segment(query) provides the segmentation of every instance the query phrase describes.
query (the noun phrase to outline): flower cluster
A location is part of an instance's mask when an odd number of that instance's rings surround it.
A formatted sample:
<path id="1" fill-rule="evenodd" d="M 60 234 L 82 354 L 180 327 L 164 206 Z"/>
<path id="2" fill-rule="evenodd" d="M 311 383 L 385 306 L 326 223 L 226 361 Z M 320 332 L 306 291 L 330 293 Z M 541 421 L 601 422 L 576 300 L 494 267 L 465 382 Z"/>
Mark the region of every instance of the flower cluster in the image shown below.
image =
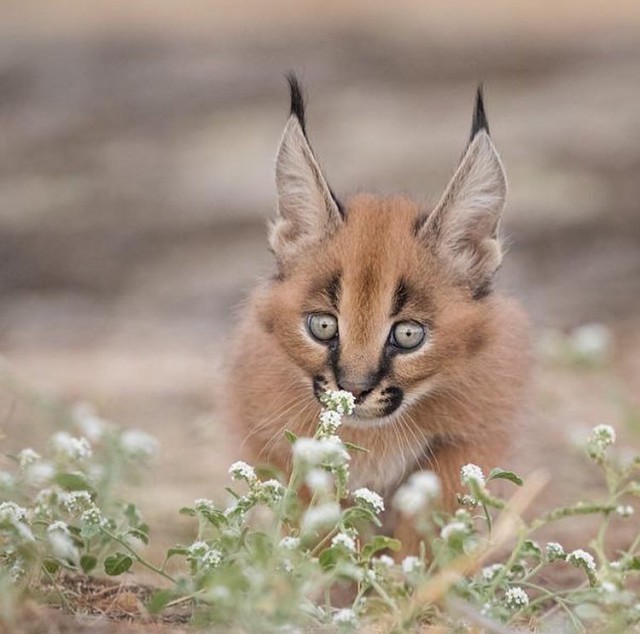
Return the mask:
<path id="1" fill-rule="evenodd" d="M 507 608 L 514 610 L 518 610 L 526 607 L 529 603 L 529 598 L 525 590 L 520 587 L 511 587 L 506 590 L 504 601 Z"/>
<path id="2" fill-rule="evenodd" d="M 461 482 L 466 485 L 469 485 L 474 482 L 478 487 L 484 487 L 486 483 L 484 474 L 481 468 L 474 464 L 466 464 L 461 469 Z"/>
<path id="3" fill-rule="evenodd" d="M 256 481 L 257 477 L 254 468 L 243 461 L 236 461 L 229 467 L 228 472 L 234 480 L 243 480 L 250 484 Z"/>
<path id="4" fill-rule="evenodd" d="M 402 513 L 409 516 L 414 516 L 428 508 L 432 502 L 439 498 L 441 491 L 441 487 L 439 479 L 436 474 L 430 471 L 417 472 L 410 476 L 406 483 L 398 489 L 394 497 L 393 502 L 394 507 Z"/>
<path id="5" fill-rule="evenodd" d="M 356 490 L 353 494 L 355 501 L 371 509 L 374 513 L 378 514 L 384 511 L 384 500 L 379 494 L 367 488 L 361 488 Z"/>
<path id="6" fill-rule="evenodd" d="M 52 447 L 56 454 L 61 458 L 73 461 L 80 461 L 89 459 L 92 454 L 91 446 L 86 438 L 82 437 L 78 438 L 72 436 L 66 432 L 58 432 L 52 437 L 51 442 Z"/>
<path id="7" fill-rule="evenodd" d="M 205 541 L 200 540 L 195 542 L 188 547 L 187 552 L 187 560 L 191 565 L 193 575 L 202 572 L 207 572 L 217 567 L 223 562 L 223 554 L 218 550 L 209 546 Z"/>
<path id="8" fill-rule="evenodd" d="M 293 447 L 293 454 L 295 459 L 309 466 L 339 466 L 345 464 L 350 458 L 348 453 L 341 440 L 336 435 L 323 438 L 301 438 L 297 439 Z"/>
<path id="9" fill-rule="evenodd" d="M 340 415 L 352 415 L 355 408 L 355 397 L 349 392 L 341 390 L 336 391 L 329 391 L 322 395 L 321 399 L 322 403 L 327 410 L 333 411 Z"/>

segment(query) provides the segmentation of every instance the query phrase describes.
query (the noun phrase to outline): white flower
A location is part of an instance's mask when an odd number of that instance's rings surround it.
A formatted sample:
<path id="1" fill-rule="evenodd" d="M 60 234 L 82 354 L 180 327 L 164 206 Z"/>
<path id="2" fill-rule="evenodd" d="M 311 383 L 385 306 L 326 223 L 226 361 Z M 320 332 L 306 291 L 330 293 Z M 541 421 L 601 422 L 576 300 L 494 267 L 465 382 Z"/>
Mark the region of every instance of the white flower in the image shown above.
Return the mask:
<path id="1" fill-rule="evenodd" d="M 611 594 L 616 593 L 618 589 L 616 585 L 613 583 L 609 581 L 605 581 L 601 584 L 600 588 L 603 593 L 607 594 Z"/>
<path id="2" fill-rule="evenodd" d="M 409 485 L 403 485 L 396 492 L 393 499 L 393 506 L 406 515 L 416 515 L 425 506 L 426 502 L 425 496 L 419 491 Z"/>
<path id="3" fill-rule="evenodd" d="M 25 448 L 19 452 L 18 456 L 18 460 L 20 468 L 23 469 L 39 461 L 42 457 L 37 452 L 30 448 Z"/>
<path id="4" fill-rule="evenodd" d="M 72 436 L 66 432 L 58 432 L 52 437 L 51 442 L 54 451 L 59 455 L 71 460 L 84 460 L 91 457 L 92 451 L 89 443 L 87 439 L 83 437 L 77 438 Z"/>
<path id="5" fill-rule="evenodd" d="M 194 501 L 194 507 L 196 511 L 203 512 L 211 512 L 215 510 L 215 505 L 213 501 L 209 499 L 203 498 L 199 498 Z"/>
<path id="6" fill-rule="evenodd" d="M 390 556 L 382 554 L 381 556 L 372 558 L 372 564 L 378 564 L 388 568 L 392 568 L 395 564 L 394 560 Z"/>
<path id="7" fill-rule="evenodd" d="M 349 392 L 342 390 L 336 391 L 329 391 L 324 394 L 321 399 L 326 408 L 339 414 L 346 415 L 350 415 L 353 413 L 355 406 L 355 396 Z"/>
<path id="8" fill-rule="evenodd" d="M 513 609 L 518 609 L 526 607 L 529 603 L 529 598 L 526 592 L 521 587 L 511 587 L 513 588 L 508 588 L 505 594 L 505 603 L 508 608 Z"/>
<path id="9" fill-rule="evenodd" d="M 456 534 L 465 533 L 467 530 L 467 526 L 462 522 L 451 522 L 442 528 L 440 533 L 440 537 L 445 540 L 449 540 L 451 536 Z"/>
<path id="10" fill-rule="evenodd" d="M 300 545 L 300 540 L 298 537 L 288 536 L 284 536 L 279 543 L 279 547 L 288 550 L 293 550 L 297 549 Z"/>
<path id="11" fill-rule="evenodd" d="M 294 568 L 293 564 L 292 564 L 291 560 L 285 558 L 282 562 L 282 568 L 286 573 L 290 574 L 293 572 Z"/>
<path id="12" fill-rule="evenodd" d="M 481 468 L 474 464 L 470 463 L 465 465 L 461 469 L 461 482 L 464 484 L 469 484 L 474 481 L 479 487 L 485 487 L 485 477 Z"/>
<path id="13" fill-rule="evenodd" d="M 345 609 L 340 609 L 334 613 L 333 618 L 333 623 L 337 625 L 345 626 L 349 626 L 354 627 L 357 623 L 357 619 L 356 615 L 354 611 L 350 609 L 344 608 Z"/>
<path id="14" fill-rule="evenodd" d="M 255 470 L 250 465 L 243 461 L 236 461 L 229 467 L 228 472 L 234 480 L 243 480 L 249 482 L 254 482 L 256 478 Z"/>
<path id="15" fill-rule="evenodd" d="M 589 438 L 590 442 L 594 442 L 600 445 L 604 448 L 613 445 L 616 440 L 616 434 L 615 430 L 612 426 L 605 424 L 600 424 L 593 428 L 591 437 Z"/>
<path id="16" fill-rule="evenodd" d="M 204 568 L 210 569 L 219 566 L 223 558 L 222 554 L 218 549 L 213 549 L 205 542 L 201 540 L 193 543 L 187 548 L 187 560 L 195 563 Z"/>
<path id="17" fill-rule="evenodd" d="M 331 488 L 333 481 L 330 473 L 323 469 L 319 468 L 313 468 L 305 475 L 305 481 L 308 487 L 313 491 L 327 491 Z"/>
<path id="18" fill-rule="evenodd" d="M 128 429 L 123 432 L 120 438 L 121 445 L 125 452 L 132 458 L 141 458 L 145 459 L 151 457 L 157 453 L 159 447 L 159 443 L 154 437 L 139 429 Z"/>
<path id="19" fill-rule="evenodd" d="M 615 511 L 620 517 L 627 518 L 634 514 L 634 508 L 629 505 L 620 505 L 616 507 Z"/>
<path id="20" fill-rule="evenodd" d="M 274 479 L 270 479 L 260 483 L 260 490 L 263 495 L 267 500 L 272 502 L 276 502 L 282 498 L 285 492 L 285 488 L 278 480 Z"/>
<path id="21" fill-rule="evenodd" d="M 334 436 L 318 439 L 310 438 L 299 438 L 293 446 L 293 453 L 295 458 L 300 461 L 309 465 L 318 466 L 323 465 L 338 466 L 347 462 L 350 458 L 344 446 L 338 437 Z"/>
<path id="22" fill-rule="evenodd" d="M 409 478 L 409 482 L 417 489 L 430 498 L 435 498 L 439 496 L 441 492 L 441 486 L 439 477 L 432 471 L 423 470 L 415 473 Z"/>
<path id="23" fill-rule="evenodd" d="M 48 531 L 48 540 L 54 557 L 64 560 L 69 560 L 75 563 L 79 562 L 79 554 L 77 549 L 67 531 L 66 533 L 60 530 Z"/>
<path id="24" fill-rule="evenodd" d="M 61 500 L 69 512 L 75 515 L 79 515 L 83 511 L 88 509 L 94 506 L 90 493 L 84 490 L 82 491 L 75 491 L 61 494 L 60 496 Z"/>
<path id="25" fill-rule="evenodd" d="M 587 324 L 574 329 L 571 333 L 569 339 L 569 343 L 574 353 L 587 360 L 599 362 L 604 360 L 607 356 L 610 350 L 613 338 L 610 329 L 601 324 Z"/>
<path id="26" fill-rule="evenodd" d="M 187 556 L 194 558 L 200 558 L 210 549 L 207 543 L 201 540 L 200 540 L 191 544 L 187 549 Z"/>
<path id="27" fill-rule="evenodd" d="M 27 466 L 25 470 L 25 478 L 27 483 L 32 486 L 40 488 L 49 483 L 55 474 L 55 468 L 51 463 L 44 461 L 35 462 Z"/>
<path id="28" fill-rule="evenodd" d="M 410 574 L 419 571 L 421 567 L 421 562 L 419 558 L 415 556 L 408 556 L 403 559 L 401 564 L 403 572 L 406 574 Z"/>
<path id="29" fill-rule="evenodd" d="M 546 546 L 546 550 L 547 558 L 551 561 L 560 559 L 564 559 L 566 554 L 562 545 L 556 542 L 549 542 Z"/>
<path id="30" fill-rule="evenodd" d="M 350 551 L 355 552 L 356 546 L 354 539 L 349 535 L 345 533 L 339 533 L 333 537 L 331 542 L 332 546 L 341 546 Z"/>
<path id="31" fill-rule="evenodd" d="M 90 508 L 82 512 L 80 516 L 80 522 L 88 526 L 103 526 L 106 524 L 107 520 L 103 517 L 101 512 L 98 507 L 94 505 Z"/>
<path id="32" fill-rule="evenodd" d="M 15 478 L 9 473 L 4 471 L 0 471 L 0 488 L 11 489 L 15 483 Z"/>
<path id="33" fill-rule="evenodd" d="M 24 560 L 18 559 L 12 566 L 10 569 L 10 575 L 13 581 L 16 582 L 23 578 L 26 573 L 26 570 L 24 566 Z"/>
<path id="34" fill-rule="evenodd" d="M 588 572 L 595 572 L 596 568 L 596 562 L 591 554 L 581 549 L 576 549 L 567 555 L 566 560 L 567 562 L 572 564 L 577 567 L 582 568 Z"/>
<path id="35" fill-rule="evenodd" d="M 377 493 L 367 488 L 363 487 L 355 491 L 353 494 L 354 499 L 358 502 L 360 502 L 367 506 L 376 513 L 380 513 L 385 510 L 383 498 Z"/>
<path id="36" fill-rule="evenodd" d="M 61 532 L 66 534 L 70 534 L 69 528 L 65 522 L 61 521 L 53 521 L 47 528 L 47 532 L 51 533 L 52 532 Z"/>
<path id="37" fill-rule="evenodd" d="M 94 407 L 89 403 L 80 402 L 75 404 L 71 412 L 72 417 L 78 428 L 84 436 L 88 438 L 90 442 L 94 443 L 100 440 L 107 427 L 107 423 L 97 415 Z"/>
<path id="38" fill-rule="evenodd" d="M 496 563 L 491 565 L 484 567 L 481 572 L 482 577 L 484 581 L 488 582 L 492 581 L 504 568 L 504 564 Z"/>
<path id="39" fill-rule="evenodd" d="M 313 531 L 323 527 L 335 524 L 340 518 L 341 513 L 339 504 L 332 502 L 309 508 L 305 513 L 302 524 L 304 529 L 308 531 Z"/>
<path id="40" fill-rule="evenodd" d="M 393 506 L 406 515 L 415 515 L 426 507 L 429 503 L 440 495 L 441 486 L 438 476 L 434 473 L 430 471 L 420 471 L 411 475 L 407 482 L 398 489 L 393 499 Z"/>
<path id="41" fill-rule="evenodd" d="M 214 568 L 220 565 L 222 561 L 222 553 L 219 551 L 214 549 L 210 549 L 203 555 L 201 561 L 203 566 L 207 568 Z"/>
<path id="42" fill-rule="evenodd" d="M 0 523 L 5 522 L 9 523 L 15 526 L 19 523 L 27 520 L 27 510 L 13 502 L 0 502 Z"/>
<path id="43" fill-rule="evenodd" d="M 324 410 L 320 415 L 320 431 L 325 434 L 335 434 L 337 430 L 342 424 L 342 415 L 336 411 Z"/>

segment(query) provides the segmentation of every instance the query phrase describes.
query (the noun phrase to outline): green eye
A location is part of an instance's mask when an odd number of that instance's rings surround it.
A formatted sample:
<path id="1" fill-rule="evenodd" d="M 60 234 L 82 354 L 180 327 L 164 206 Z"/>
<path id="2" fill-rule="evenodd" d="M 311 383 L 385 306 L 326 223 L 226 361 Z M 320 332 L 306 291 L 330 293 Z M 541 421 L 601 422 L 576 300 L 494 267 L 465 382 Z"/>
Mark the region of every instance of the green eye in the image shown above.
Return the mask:
<path id="1" fill-rule="evenodd" d="M 414 349 L 422 343 L 425 337 L 425 328 L 417 322 L 413 321 L 399 322 L 392 327 L 391 334 L 391 343 L 397 347 L 406 350 Z"/>
<path id="2" fill-rule="evenodd" d="M 332 340 L 338 335 L 338 321 L 332 314 L 310 314 L 307 319 L 307 328 L 311 335 L 318 341 L 325 342 Z"/>

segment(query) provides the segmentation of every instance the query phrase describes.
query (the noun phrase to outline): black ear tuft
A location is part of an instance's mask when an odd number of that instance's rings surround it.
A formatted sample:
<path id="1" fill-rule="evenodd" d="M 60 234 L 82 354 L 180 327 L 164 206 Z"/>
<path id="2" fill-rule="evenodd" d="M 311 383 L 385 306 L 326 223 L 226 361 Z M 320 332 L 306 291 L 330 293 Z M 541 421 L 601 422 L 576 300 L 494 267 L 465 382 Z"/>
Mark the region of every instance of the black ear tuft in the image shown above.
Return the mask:
<path id="1" fill-rule="evenodd" d="M 489 134 L 489 127 L 485 112 L 483 96 L 483 85 L 479 83 L 477 90 L 475 106 L 473 116 L 470 141 L 481 131 L 484 130 Z"/>
<path id="2" fill-rule="evenodd" d="M 296 116 L 306 136 L 305 105 L 301 87 L 294 72 L 290 72 L 286 76 L 290 89 L 290 100 L 291 98 L 290 114 Z"/>

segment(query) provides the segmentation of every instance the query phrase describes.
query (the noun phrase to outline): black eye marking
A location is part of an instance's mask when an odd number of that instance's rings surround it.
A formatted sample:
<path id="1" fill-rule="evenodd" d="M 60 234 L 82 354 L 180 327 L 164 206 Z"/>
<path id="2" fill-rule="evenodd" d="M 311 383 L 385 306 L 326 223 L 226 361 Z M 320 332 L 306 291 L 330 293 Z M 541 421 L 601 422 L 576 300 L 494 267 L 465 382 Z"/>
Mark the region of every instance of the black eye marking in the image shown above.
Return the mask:
<path id="1" fill-rule="evenodd" d="M 337 312 L 341 293 L 341 273 L 339 272 L 332 277 L 327 286 L 324 292 L 325 292 L 328 298 L 333 309 Z"/>
<path id="2" fill-rule="evenodd" d="M 396 288 L 394 293 L 391 317 L 394 317 L 400 313 L 406 304 L 408 300 L 409 296 L 409 289 L 407 284 L 405 280 L 401 279 L 398 284 Z"/>

